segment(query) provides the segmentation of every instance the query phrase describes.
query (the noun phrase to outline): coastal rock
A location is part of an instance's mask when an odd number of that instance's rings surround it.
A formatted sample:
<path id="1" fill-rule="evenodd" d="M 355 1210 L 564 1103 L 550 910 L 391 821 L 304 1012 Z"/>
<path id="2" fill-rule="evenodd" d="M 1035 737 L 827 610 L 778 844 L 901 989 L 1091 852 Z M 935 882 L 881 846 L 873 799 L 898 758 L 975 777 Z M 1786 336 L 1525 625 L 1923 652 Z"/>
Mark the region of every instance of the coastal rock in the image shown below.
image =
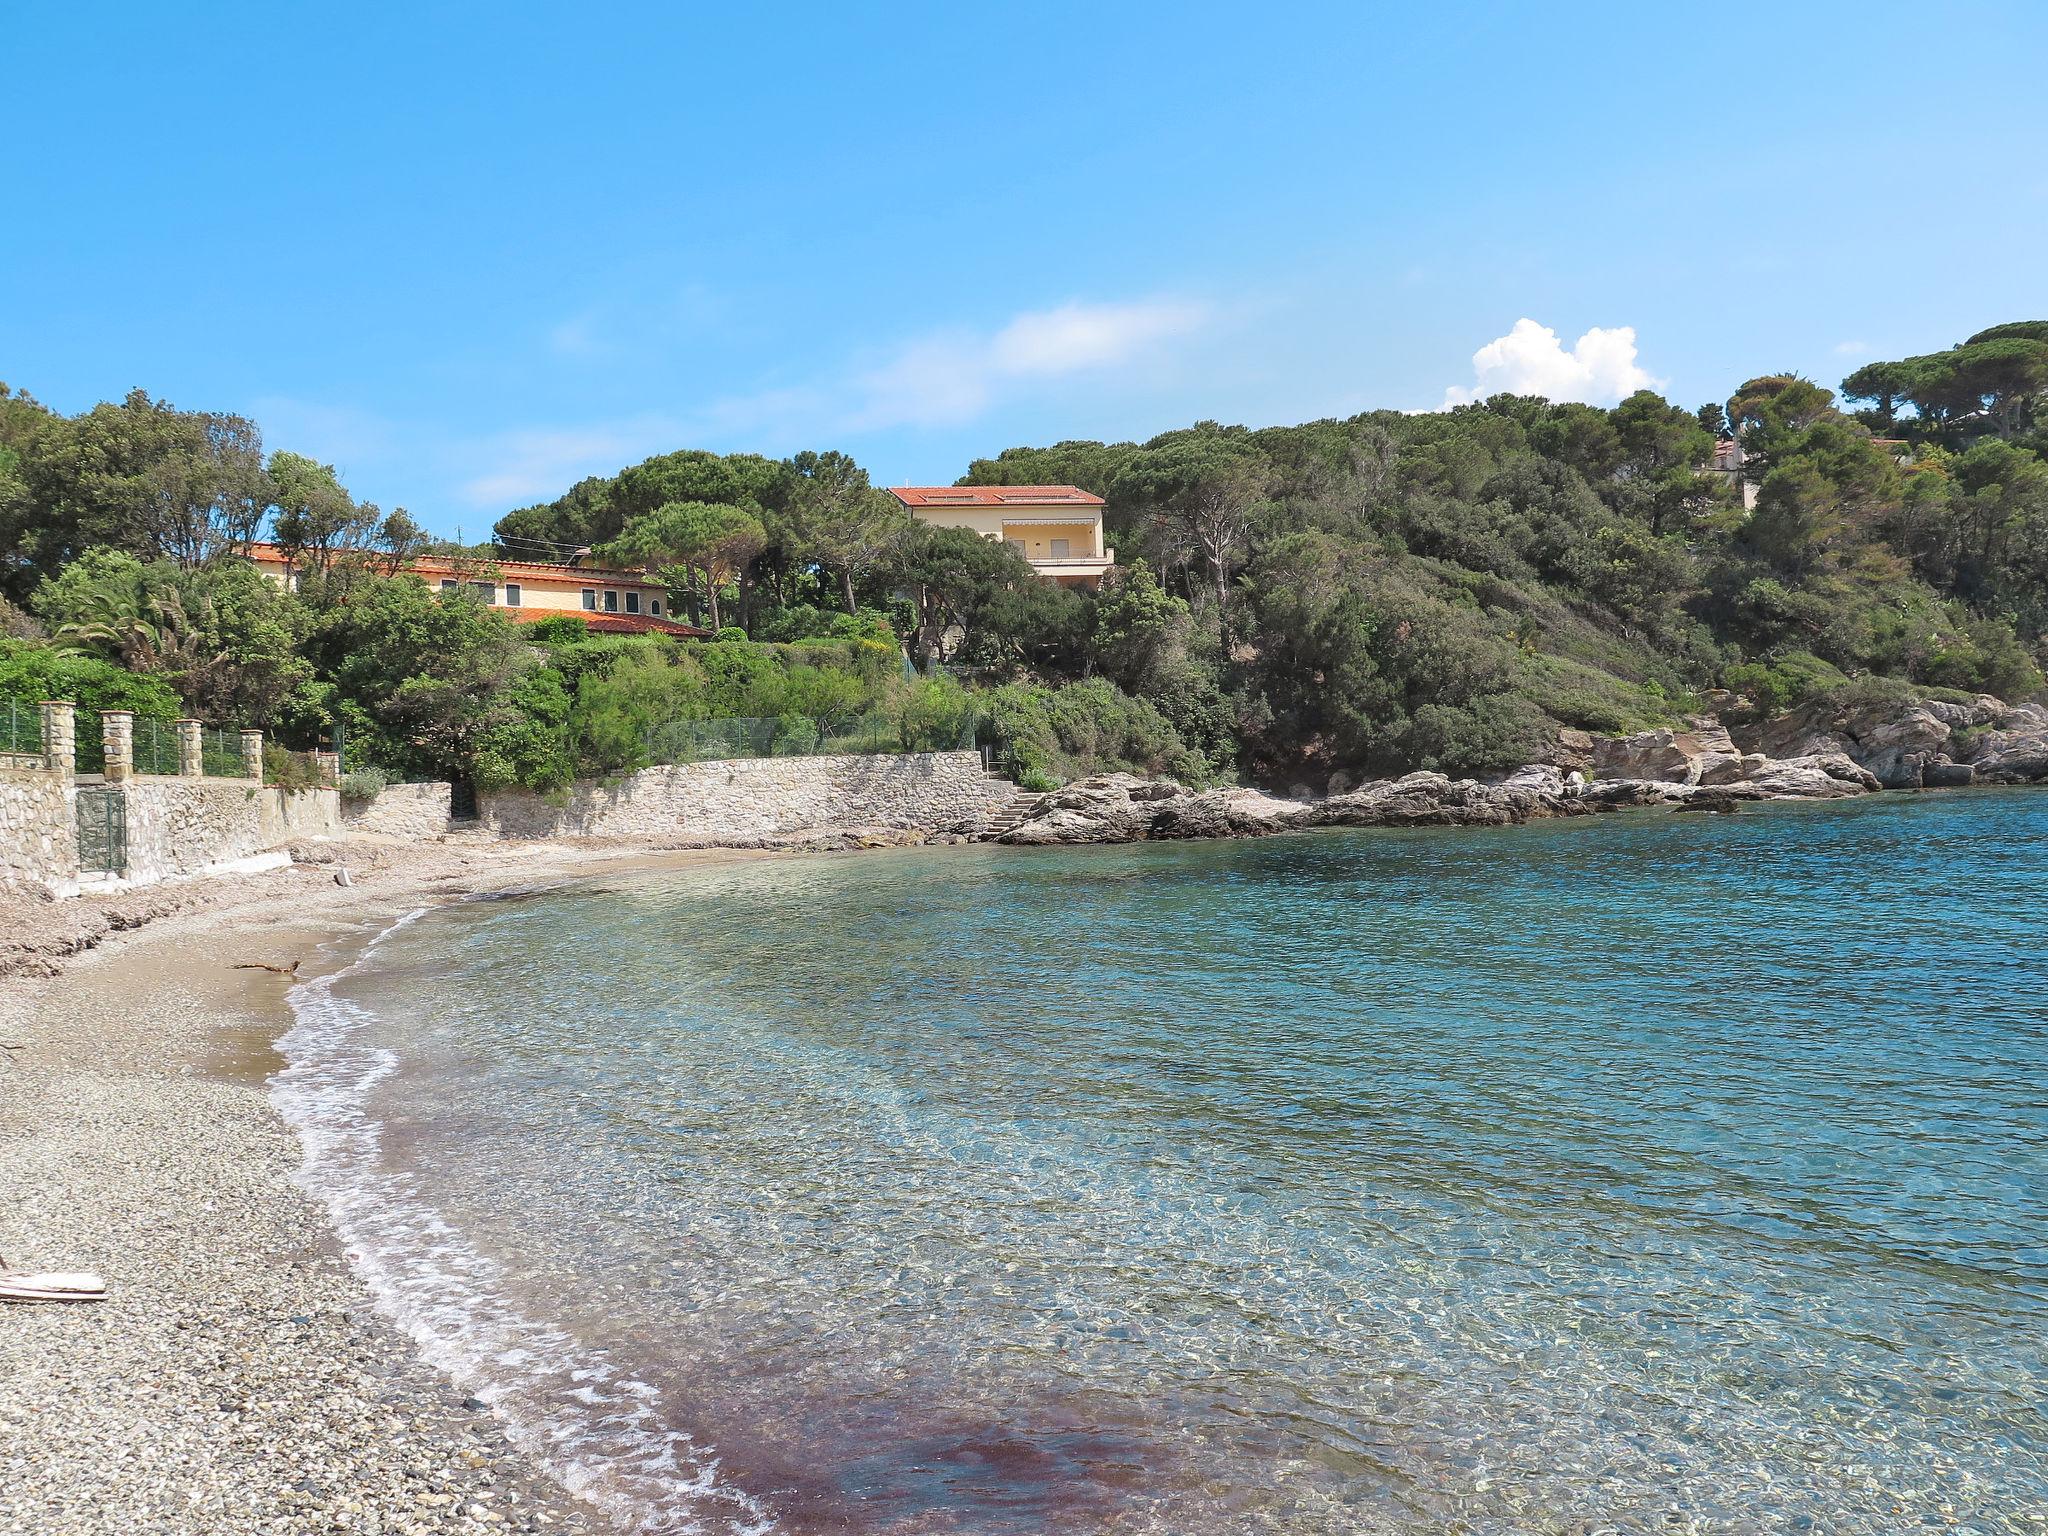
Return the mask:
<path id="1" fill-rule="evenodd" d="M 1965 762 L 1973 767 L 1972 782 L 2029 782 L 2048 776 L 2048 711 L 2035 704 L 2010 706 L 1990 695 L 1970 699 L 1820 700 L 1752 729 L 1755 746 L 1776 759 L 1797 759 L 1822 754 L 1844 755 L 1875 776 L 1884 788 L 1921 788 L 1931 768 L 1944 786 L 1957 780 L 1944 764 Z"/>
<path id="2" fill-rule="evenodd" d="M 1591 810 L 1611 810 L 1676 803 L 1687 798 L 1691 787 L 1660 780 L 1630 779 L 1597 779 L 1588 784 L 1580 797 L 1580 802 Z"/>
<path id="3" fill-rule="evenodd" d="M 1983 729 L 1971 730 L 1954 756 L 1974 769 L 1974 782 L 2007 784 L 2033 782 L 2048 778 L 2048 709 L 2030 702 L 2019 706 L 2002 706 L 1986 721 Z"/>
<path id="4" fill-rule="evenodd" d="M 1418 827 L 1497 826 L 1640 807 L 1668 807 L 1727 812 L 1744 802 L 1786 799 L 1836 799 L 1871 793 L 1887 787 L 1878 773 L 1830 743 L 1837 737 L 1807 725 L 1787 737 L 1815 748 L 1786 758 L 1741 751 L 1719 726 L 1649 733 L 1595 744 L 1606 762 L 1630 764 L 1647 771 L 1587 778 L 1551 763 L 1527 765 L 1490 782 L 1425 771 L 1368 783 L 1321 800 L 1282 798 L 1244 787 L 1197 792 L 1174 782 L 1117 773 L 1088 778 L 1041 798 L 1027 818 L 995 839 L 1008 844 L 1047 845 L 1163 839 L 1256 836 L 1302 827 Z M 2028 705 L 2025 713 L 1999 705 L 2000 715 L 2017 729 L 1981 732 L 1966 763 L 1932 750 L 1903 750 L 1947 725 L 1934 715 L 1893 721 L 1898 730 L 1871 729 L 1863 739 L 1898 778 L 1917 787 L 2018 781 L 2048 776 L 2048 712 Z"/>
<path id="5" fill-rule="evenodd" d="M 1309 802 L 1273 797 L 1255 789 L 1231 788 L 1178 797 L 1161 802 L 1148 835 L 1163 838 L 1193 838 L 1259 836 L 1307 824 L 1314 810 Z"/>
<path id="6" fill-rule="evenodd" d="M 1801 798 L 1830 799 L 1877 791 L 1885 787 L 1875 775 L 1841 752 L 1823 752 L 1770 761 L 1743 782 L 1760 792 L 1759 798 Z"/>
<path id="7" fill-rule="evenodd" d="M 1697 720 L 1686 730 L 1661 729 L 1628 736 L 1596 739 L 1592 747 L 1592 768 L 1604 779 L 1656 781 L 1692 785 L 1736 782 L 1745 776 L 1744 756 L 1724 728 L 1715 721 Z"/>
<path id="8" fill-rule="evenodd" d="M 1194 797 L 1195 792 L 1171 780 L 1148 780 L 1126 773 L 1111 773 L 1078 781 L 1043 797 L 1026 818 L 996 839 L 1006 844 L 1033 845 L 1133 841 L 1149 837 L 1165 803 Z"/>
<path id="9" fill-rule="evenodd" d="M 1417 772 L 1394 780 L 1374 782 L 1348 794 L 1323 801 L 1310 813 L 1313 824 L 1352 827 L 1509 825 L 1547 817 L 1584 814 L 1586 809 L 1555 766 L 1530 764 L 1495 785 L 1468 779 L 1453 780 L 1437 772 Z"/>
<path id="10" fill-rule="evenodd" d="M 1562 728 L 1558 731 L 1552 760 L 1562 771 L 1586 771 L 1592 767 L 1595 738 L 1587 731 L 1574 728 Z"/>

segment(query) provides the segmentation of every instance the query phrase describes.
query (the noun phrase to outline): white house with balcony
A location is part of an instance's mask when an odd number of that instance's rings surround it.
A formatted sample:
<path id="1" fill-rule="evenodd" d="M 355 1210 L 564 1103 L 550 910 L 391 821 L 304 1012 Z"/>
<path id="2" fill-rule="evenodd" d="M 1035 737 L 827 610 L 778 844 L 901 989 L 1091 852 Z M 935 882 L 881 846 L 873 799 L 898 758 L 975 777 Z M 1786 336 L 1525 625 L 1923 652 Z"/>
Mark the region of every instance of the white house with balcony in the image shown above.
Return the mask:
<path id="1" fill-rule="evenodd" d="M 965 528 L 1014 548 L 1040 575 L 1061 585 L 1098 589 L 1114 561 L 1114 551 L 1104 544 L 1104 498 L 1070 486 L 964 486 L 892 488 L 892 494 L 920 521 L 939 527 Z"/>

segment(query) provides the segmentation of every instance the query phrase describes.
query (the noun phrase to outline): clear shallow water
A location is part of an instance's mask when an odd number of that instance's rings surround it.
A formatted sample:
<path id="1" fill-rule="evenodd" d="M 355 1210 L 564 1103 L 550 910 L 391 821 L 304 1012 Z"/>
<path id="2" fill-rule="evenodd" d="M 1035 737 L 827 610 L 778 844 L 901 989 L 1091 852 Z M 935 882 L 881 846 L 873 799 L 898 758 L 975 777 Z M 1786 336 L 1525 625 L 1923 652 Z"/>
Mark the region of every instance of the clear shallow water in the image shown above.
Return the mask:
<path id="1" fill-rule="evenodd" d="M 2014 791 L 1462 832 L 1321 834 L 1266 841 L 1037 852 L 966 849 L 738 865 L 442 910 L 394 931 L 338 983 L 305 987 L 278 1094 L 357 1261 L 416 1337 L 574 1484 L 646 1531 L 1198 1533 L 2043 1530 L 2048 1497 L 2048 1035 L 2048 795 Z"/>

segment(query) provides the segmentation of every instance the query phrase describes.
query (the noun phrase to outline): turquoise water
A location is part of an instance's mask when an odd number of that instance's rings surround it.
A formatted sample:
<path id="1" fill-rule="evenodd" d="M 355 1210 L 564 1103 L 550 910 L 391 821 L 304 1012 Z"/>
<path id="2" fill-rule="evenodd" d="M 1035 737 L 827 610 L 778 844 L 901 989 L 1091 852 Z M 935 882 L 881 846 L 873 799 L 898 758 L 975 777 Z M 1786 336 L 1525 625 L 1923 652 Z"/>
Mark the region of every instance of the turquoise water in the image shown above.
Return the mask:
<path id="1" fill-rule="evenodd" d="M 1310 834 L 1267 841 L 1045 851 L 956 849 L 748 863 L 454 907 L 399 928 L 339 982 L 305 987 L 279 1093 L 353 1254 L 396 1316 L 571 1484 L 648 1532 L 2042 1532 L 2048 1500 L 2048 976 L 2048 794 L 2018 790 L 1765 809 L 1730 818 L 1622 816 L 1503 830 Z"/>

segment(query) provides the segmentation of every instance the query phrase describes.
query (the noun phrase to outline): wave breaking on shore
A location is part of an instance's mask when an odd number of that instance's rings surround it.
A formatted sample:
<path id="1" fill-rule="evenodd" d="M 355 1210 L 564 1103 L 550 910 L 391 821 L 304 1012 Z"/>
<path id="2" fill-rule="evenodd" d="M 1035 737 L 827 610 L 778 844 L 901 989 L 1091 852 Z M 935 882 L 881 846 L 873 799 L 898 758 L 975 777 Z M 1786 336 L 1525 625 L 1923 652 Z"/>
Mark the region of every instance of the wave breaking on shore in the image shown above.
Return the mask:
<path id="1" fill-rule="evenodd" d="M 295 1023 L 278 1044 L 287 1064 L 269 1082 L 271 1100 L 300 1141 L 305 1159 L 296 1182 L 327 1210 L 352 1267 L 379 1306 L 432 1364 L 497 1414 L 513 1442 L 567 1489 L 633 1531 L 653 1536 L 767 1536 L 779 1527 L 756 1499 L 720 1480 L 717 1456 L 667 1421 L 660 1391 L 554 1324 L 528 1314 L 507 1294 L 498 1265 L 478 1250 L 420 1193 L 412 1175 L 385 1165 L 381 1123 L 369 1103 L 376 1087 L 398 1070 L 399 1056 L 373 1039 L 374 1013 L 334 993 L 335 983 L 367 966 L 386 939 L 427 913 L 420 907 L 377 934 L 352 963 L 334 974 L 300 983 L 288 993 Z"/>

